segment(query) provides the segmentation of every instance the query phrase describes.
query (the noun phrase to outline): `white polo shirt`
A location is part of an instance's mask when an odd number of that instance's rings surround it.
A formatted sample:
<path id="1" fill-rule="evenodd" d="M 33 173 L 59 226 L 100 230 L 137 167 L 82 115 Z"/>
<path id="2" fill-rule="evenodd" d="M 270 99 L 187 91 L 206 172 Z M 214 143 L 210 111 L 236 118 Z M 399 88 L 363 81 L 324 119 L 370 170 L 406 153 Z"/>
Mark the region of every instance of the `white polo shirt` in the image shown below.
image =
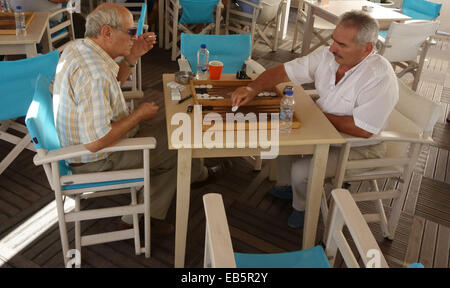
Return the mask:
<path id="1" fill-rule="evenodd" d="M 298 58 L 284 64 L 284 67 L 289 78 L 296 85 L 315 82 L 315 86 L 320 96 L 317 103 L 323 112 L 340 116 L 353 116 L 355 125 L 362 129 L 377 135 L 383 129 L 388 118 L 398 100 L 398 87 L 397 78 L 388 60 L 373 52 L 357 65 L 345 73 L 344 77 L 335 85 L 336 73 L 340 65 L 335 60 L 333 54 L 329 51 L 329 47 L 323 46 L 307 56 Z"/>

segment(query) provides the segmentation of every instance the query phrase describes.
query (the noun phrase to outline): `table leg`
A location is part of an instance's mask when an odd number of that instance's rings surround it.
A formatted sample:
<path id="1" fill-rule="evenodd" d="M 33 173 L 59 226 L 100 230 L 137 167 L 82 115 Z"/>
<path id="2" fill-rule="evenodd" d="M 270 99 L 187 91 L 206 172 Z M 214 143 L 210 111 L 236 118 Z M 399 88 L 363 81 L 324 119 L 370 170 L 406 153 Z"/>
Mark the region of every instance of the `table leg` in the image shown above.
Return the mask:
<path id="1" fill-rule="evenodd" d="M 308 6 L 307 17 L 305 27 L 305 31 L 303 37 L 302 45 L 301 56 L 304 56 L 308 54 L 313 35 L 314 23 L 314 8 L 310 5 L 306 5 Z"/>
<path id="2" fill-rule="evenodd" d="M 34 43 L 30 43 L 32 44 L 26 44 L 25 47 L 26 54 L 27 58 L 31 58 L 36 56 L 38 55 L 36 47 L 36 44 Z"/>
<path id="3" fill-rule="evenodd" d="M 187 230 L 189 211 L 191 173 L 192 153 L 192 149 L 178 149 L 177 182 L 176 216 L 175 246 L 175 259 L 174 263 L 175 268 L 184 268 L 186 246 Z"/>
<path id="4" fill-rule="evenodd" d="M 307 188 L 306 204 L 303 236 L 302 249 L 308 249 L 314 247 L 320 209 L 322 193 L 324 182 L 326 167 L 328 158 L 329 144 L 323 144 L 321 145 L 316 145 L 310 167 Z"/>

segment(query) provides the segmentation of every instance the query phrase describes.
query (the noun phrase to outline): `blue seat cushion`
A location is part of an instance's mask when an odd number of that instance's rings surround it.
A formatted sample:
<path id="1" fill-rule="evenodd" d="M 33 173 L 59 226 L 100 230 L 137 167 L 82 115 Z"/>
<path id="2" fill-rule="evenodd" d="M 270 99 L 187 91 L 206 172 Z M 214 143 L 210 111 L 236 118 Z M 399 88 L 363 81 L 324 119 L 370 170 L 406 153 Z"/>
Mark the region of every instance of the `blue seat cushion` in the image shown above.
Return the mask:
<path id="1" fill-rule="evenodd" d="M 321 245 L 320 247 L 319 245 L 309 249 L 291 252 L 267 254 L 256 254 L 234 253 L 237 268 L 331 268 L 324 250 Z"/>
<path id="2" fill-rule="evenodd" d="M 74 184 L 62 185 L 62 190 L 71 190 L 88 188 L 106 186 L 131 183 L 140 182 L 144 181 L 144 178 L 136 178 L 132 179 L 129 179 L 113 181 L 107 181 L 91 183 L 81 184 Z"/>

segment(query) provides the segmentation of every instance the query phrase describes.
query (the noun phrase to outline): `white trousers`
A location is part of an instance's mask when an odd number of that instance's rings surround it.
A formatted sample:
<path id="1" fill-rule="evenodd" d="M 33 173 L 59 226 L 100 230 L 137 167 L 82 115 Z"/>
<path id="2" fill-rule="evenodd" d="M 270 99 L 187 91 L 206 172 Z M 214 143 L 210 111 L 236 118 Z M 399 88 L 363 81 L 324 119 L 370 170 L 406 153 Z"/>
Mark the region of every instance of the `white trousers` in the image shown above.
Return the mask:
<path id="1" fill-rule="evenodd" d="M 277 181 L 276 186 L 292 186 L 293 194 L 293 208 L 299 211 L 304 211 L 306 206 L 306 194 L 310 163 L 313 155 L 298 155 L 296 156 L 279 156 L 277 159 Z M 386 152 L 386 147 L 385 143 L 379 143 L 379 144 L 368 146 L 351 148 L 349 158 L 351 160 L 365 159 L 380 158 L 384 156 Z M 334 177 L 338 163 L 340 150 L 340 147 L 330 147 L 325 176 L 327 178 Z"/>

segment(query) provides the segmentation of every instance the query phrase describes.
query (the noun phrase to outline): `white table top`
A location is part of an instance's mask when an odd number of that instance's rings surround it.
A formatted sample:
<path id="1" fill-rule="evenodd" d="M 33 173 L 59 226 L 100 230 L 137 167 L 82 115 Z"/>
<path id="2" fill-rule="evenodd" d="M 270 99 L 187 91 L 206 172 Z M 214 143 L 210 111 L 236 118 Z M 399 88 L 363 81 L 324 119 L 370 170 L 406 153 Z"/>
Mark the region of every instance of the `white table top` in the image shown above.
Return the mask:
<path id="1" fill-rule="evenodd" d="M 5 35 L 0 35 L 0 45 L 7 45 L 24 44 L 39 43 L 41 40 L 44 32 L 47 26 L 48 20 L 48 12 L 34 12 L 35 14 L 33 19 L 27 29 L 27 36 Z"/>
<path id="2" fill-rule="evenodd" d="M 313 0 L 305 0 L 306 3 L 322 10 L 330 16 L 338 17 L 346 12 L 353 10 L 362 10 L 362 6 L 371 6 L 375 8 L 370 12 L 366 12 L 374 18 L 380 21 L 402 21 L 409 20 L 412 18 L 388 8 L 382 6 L 372 2 L 366 1 L 353 0 L 341 1 L 337 1 L 331 0 L 318 2 Z"/>

